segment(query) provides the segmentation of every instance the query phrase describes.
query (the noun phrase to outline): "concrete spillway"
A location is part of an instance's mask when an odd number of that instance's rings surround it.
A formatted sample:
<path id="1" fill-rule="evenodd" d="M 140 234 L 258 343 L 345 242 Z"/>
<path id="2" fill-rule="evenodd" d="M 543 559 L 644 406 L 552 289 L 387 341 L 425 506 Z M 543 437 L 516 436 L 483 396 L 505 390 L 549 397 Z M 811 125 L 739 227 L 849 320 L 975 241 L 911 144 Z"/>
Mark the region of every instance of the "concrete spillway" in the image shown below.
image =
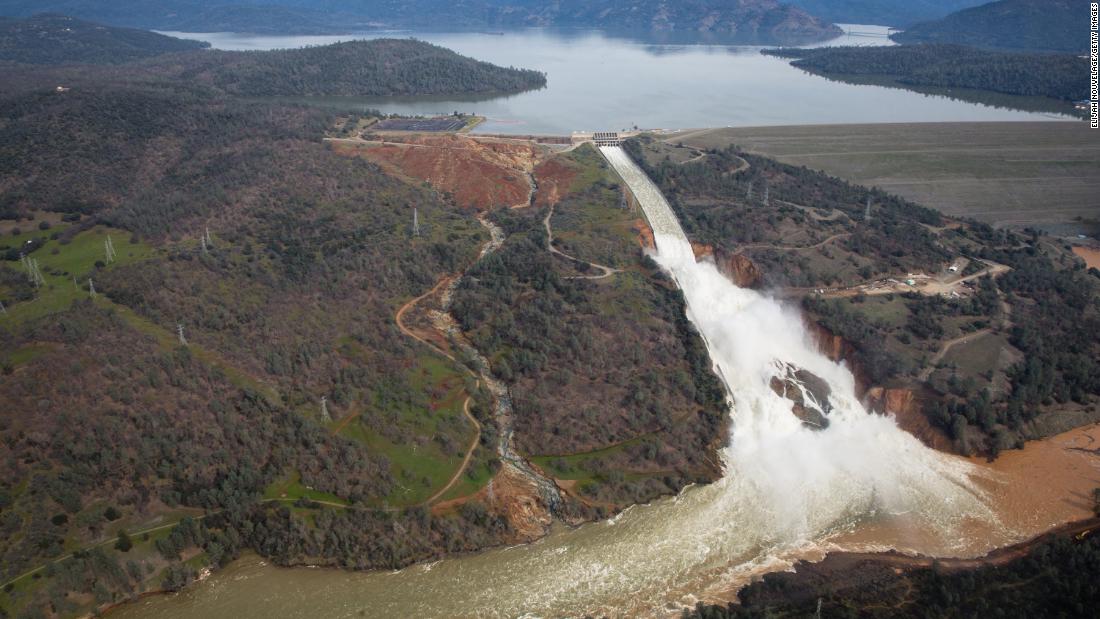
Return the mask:
<path id="1" fill-rule="evenodd" d="M 649 178 L 633 161 L 621 147 L 615 146 L 600 147 L 601 152 L 626 183 L 641 205 L 658 242 L 660 237 L 669 237 L 688 244 L 688 239 L 671 207 L 661 192 Z M 658 251 L 664 249 L 658 243 Z"/>

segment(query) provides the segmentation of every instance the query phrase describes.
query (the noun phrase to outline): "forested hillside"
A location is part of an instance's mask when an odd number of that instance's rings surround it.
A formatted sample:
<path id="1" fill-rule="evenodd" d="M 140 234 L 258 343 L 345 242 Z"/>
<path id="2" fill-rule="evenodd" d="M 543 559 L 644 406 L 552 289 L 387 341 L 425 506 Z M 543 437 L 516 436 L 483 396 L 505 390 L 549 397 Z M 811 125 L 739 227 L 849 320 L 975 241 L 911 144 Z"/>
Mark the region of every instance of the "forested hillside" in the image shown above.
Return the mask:
<path id="1" fill-rule="evenodd" d="M 891 78 L 904 85 L 983 90 L 1015 95 L 1041 96 L 1070 101 L 1085 99 L 1088 95 L 1087 80 L 1088 60 L 1071 54 L 1034 54 L 998 52 L 957 45 L 928 44 L 887 47 L 831 47 L 815 49 L 792 49 L 764 50 L 766 54 L 794 58 L 794 66 L 816 73 L 841 79 L 852 76 L 882 76 Z"/>
<path id="2" fill-rule="evenodd" d="M 83 63 L 90 64 L 114 64 L 132 61 L 168 53 L 194 50 L 208 47 L 207 43 L 179 39 L 141 30 L 103 26 L 55 14 L 43 14 L 25 20 L 0 18 L 0 61 L 36 64 Z"/>
<path id="3" fill-rule="evenodd" d="M 941 19 L 914 25 L 891 36 L 900 43 L 946 43 L 1013 50 L 1083 52 L 1089 48 L 1089 0 L 1001 0 L 956 12 Z"/>
<path id="4" fill-rule="evenodd" d="M 789 4 L 799 7 L 821 19 L 840 24 L 870 24 L 903 27 L 916 23 L 940 18 L 958 10 L 983 4 L 988 0 L 790 0 Z"/>
<path id="5" fill-rule="evenodd" d="M 678 490 L 688 483 L 711 479 L 719 473 L 708 455 L 721 439 L 724 420 L 723 392 L 714 375 L 701 340 L 686 320 L 682 296 L 638 247 L 636 227 L 645 225 L 623 204 L 622 189 L 601 156 L 589 146 L 554 158 L 535 170 L 541 188 L 558 179 L 557 199 L 539 208 L 497 211 L 493 214 L 509 235 L 500 252 L 477 265 L 457 288 L 452 313 L 481 352 L 493 360 L 494 372 L 511 387 L 517 447 L 556 477 L 574 481 L 577 492 L 601 505 L 627 505 Z M 544 220 L 548 215 L 556 247 L 584 261 L 597 261 L 615 270 L 601 277 L 588 263 L 565 259 L 548 251 Z"/>
<path id="6" fill-rule="evenodd" d="M 477 223 L 430 189 L 394 178 L 366 161 L 336 155 L 320 139 L 338 120 L 320 110 L 246 102 L 209 87 L 172 83 L 132 63 L 123 67 L 12 68 L 2 76 L 9 88 L 0 97 L 0 304 L 0 437 L 5 445 L 0 484 L 0 582 L 105 538 L 109 542 L 12 582 L 0 595 L 2 612 L 78 613 L 153 588 L 185 585 L 198 563 L 217 566 L 247 547 L 287 563 L 303 556 L 352 567 L 392 567 L 454 551 L 501 543 L 509 526 L 477 506 L 434 517 L 415 507 L 449 483 L 477 431 L 464 414 L 464 403 L 489 426 L 487 396 L 454 364 L 401 333 L 393 321 L 396 308 L 472 261 L 485 234 Z M 494 436 L 486 434 L 466 486 L 490 474 Z M 141 536 L 141 530 L 206 512 L 222 517 Z M 397 521 L 406 533 L 380 541 L 377 532 Z M 321 536 L 307 535 L 315 517 L 327 523 Z M 413 208 L 419 213 L 421 235 L 412 236 Z"/>

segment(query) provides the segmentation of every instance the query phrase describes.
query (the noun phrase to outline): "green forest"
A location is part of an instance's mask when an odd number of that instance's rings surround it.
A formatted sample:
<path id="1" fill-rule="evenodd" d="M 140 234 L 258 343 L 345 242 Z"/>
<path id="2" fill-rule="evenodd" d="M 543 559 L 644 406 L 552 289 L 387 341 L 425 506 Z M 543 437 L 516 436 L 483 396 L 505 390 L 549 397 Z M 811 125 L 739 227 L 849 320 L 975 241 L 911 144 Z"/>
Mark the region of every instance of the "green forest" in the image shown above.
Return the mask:
<path id="1" fill-rule="evenodd" d="M 764 50 L 765 54 L 794 59 L 793 65 L 808 71 L 839 79 L 856 76 L 890 77 L 901 85 L 946 88 L 962 88 L 1025 96 L 1039 96 L 1068 101 L 1087 99 L 1088 60 L 1073 54 L 1036 54 L 1001 52 L 954 44 L 923 44 L 886 47 L 831 47 L 812 49 L 789 48 Z"/>

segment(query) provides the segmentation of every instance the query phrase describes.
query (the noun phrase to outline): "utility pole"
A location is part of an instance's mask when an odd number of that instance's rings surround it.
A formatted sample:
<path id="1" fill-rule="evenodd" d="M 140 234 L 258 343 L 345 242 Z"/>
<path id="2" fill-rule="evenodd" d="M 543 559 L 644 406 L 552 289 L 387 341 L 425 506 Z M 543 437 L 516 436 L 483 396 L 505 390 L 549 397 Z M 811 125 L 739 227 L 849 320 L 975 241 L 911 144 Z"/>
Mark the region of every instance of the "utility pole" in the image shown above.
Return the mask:
<path id="1" fill-rule="evenodd" d="M 184 327 L 182 323 L 177 323 L 177 329 L 178 337 L 180 345 L 184 346 L 188 346 L 184 333 Z"/>
<path id="2" fill-rule="evenodd" d="M 867 197 L 865 209 L 864 218 L 865 222 L 870 222 L 871 218 L 871 197 L 869 194 Z"/>
<path id="3" fill-rule="evenodd" d="M 327 423 L 332 421 L 331 417 L 327 408 L 327 396 L 322 396 L 320 400 L 321 412 L 321 416 L 323 421 Z"/>
<path id="4" fill-rule="evenodd" d="M 204 256 L 208 254 L 207 243 L 205 235 L 200 235 L 201 251 Z"/>
<path id="5" fill-rule="evenodd" d="M 764 188 L 764 192 L 763 201 L 764 206 L 769 206 L 770 196 L 770 187 L 765 180 Z"/>
<path id="6" fill-rule="evenodd" d="M 420 237 L 420 230 L 418 213 L 418 209 L 414 206 L 413 229 L 413 235 L 416 237 Z"/>
<path id="7" fill-rule="evenodd" d="M 747 187 L 746 196 L 746 200 L 751 201 L 753 193 L 753 184 L 752 180 L 750 180 Z"/>

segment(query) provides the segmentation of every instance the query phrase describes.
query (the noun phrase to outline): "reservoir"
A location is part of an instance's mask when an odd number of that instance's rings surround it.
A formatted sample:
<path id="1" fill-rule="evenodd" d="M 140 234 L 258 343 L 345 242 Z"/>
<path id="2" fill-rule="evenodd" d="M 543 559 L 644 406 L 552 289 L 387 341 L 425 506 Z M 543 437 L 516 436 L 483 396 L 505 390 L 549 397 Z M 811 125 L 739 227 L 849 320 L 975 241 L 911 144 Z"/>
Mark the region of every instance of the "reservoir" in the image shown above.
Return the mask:
<path id="1" fill-rule="evenodd" d="M 373 109 L 406 115 L 450 114 L 456 111 L 477 114 L 488 118 L 476 131 L 487 133 L 569 135 L 570 131 L 619 130 L 632 127 L 669 129 L 711 127 L 896 122 L 1042 120 L 1072 118 L 1056 111 L 1020 111 L 1037 109 L 1064 110 L 1059 106 L 1029 98 L 985 94 L 990 104 L 969 103 L 938 94 L 925 94 L 886 86 L 848 84 L 816 76 L 790 66 L 787 60 L 759 54 L 761 47 L 728 42 L 656 38 L 652 36 L 616 35 L 599 31 L 561 31 L 533 29 L 498 33 L 446 33 L 398 31 L 339 36 L 267 36 L 220 33 L 209 34 L 167 33 L 181 37 L 203 40 L 220 49 L 255 50 L 319 45 L 358 38 L 415 37 L 497 65 L 535 69 L 547 73 L 546 88 L 507 96 L 478 95 L 466 98 L 363 98 L 341 97 L 308 98 L 312 102 L 349 110 Z M 889 45 L 885 26 L 843 26 L 851 33 L 826 45 Z"/>

